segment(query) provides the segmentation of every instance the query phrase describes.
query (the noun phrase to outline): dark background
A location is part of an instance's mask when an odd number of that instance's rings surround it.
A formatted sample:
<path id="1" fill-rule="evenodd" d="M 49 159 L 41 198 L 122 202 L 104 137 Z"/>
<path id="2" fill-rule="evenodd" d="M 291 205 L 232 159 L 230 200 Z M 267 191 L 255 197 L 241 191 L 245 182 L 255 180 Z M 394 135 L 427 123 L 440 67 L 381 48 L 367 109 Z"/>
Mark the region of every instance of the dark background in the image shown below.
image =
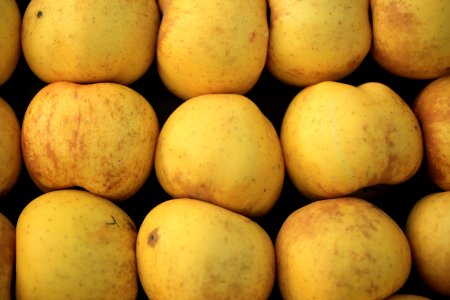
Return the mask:
<path id="1" fill-rule="evenodd" d="M 398 185 L 387 187 L 368 199 L 387 213 L 397 222 L 400 227 L 404 228 L 407 216 L 414 203 L 422 197 L 432 192 L 440 191 L 428 178 L 423 163 L 416 175 L 406 182 Z M 279 133 L 284 113 L 291 100 L 301 89 L 283 84 L 271 76 L 265 69 L 258 82 L 246 96 L 255 102 L 266 116 L 272 121 L 275 127 Z M 387 85 L 396 92 L 411 106 L 418 93 L 431 81 L 423 80 L 410 80 L 393 75 L 379 67 L 369 54 L 357 70 L 347 77 L 339 81 L 355 85 L 371 81 L 381 82 Z M 28 67 L 22 55 L 13 76 L 0 88 L 0 96 L 8 102 L 14 110 L 21 123 L 28 104 L 36 93 L 47 84 L 38 79 Z M 170 93 L 164 86 L 160 80 L 154 62 L 147 73 L 141 78 L 130 86 L 145 97 L 150 102 L 157 114 L 161 127 L 170 114 L 182 101 Z M 273 209 L 265 216 L 255 219 L 267 232 L 274 241 L 277 233 L 286 217 L 297 208 L 309 203 L 295 188 L 286 175 L 282 194 Z M 148 212 L 156 205 L 170 197 L 160 186 L 153 171 L 146 183 L 139 192 L 133 197 L 117 204 L 122 208 L 132 217 L 138 227 Z M 0 211 L 4 214 L 15 224 L 22 209 L 32 200 L 42 194 L 31 180 L 23 164 L 21 174 L 15 186 L 4 198 L 0 199 Z M 409 279 L 399 292 L 416 294 L 436 299 L 440 299 L 422 283 L 413 267 Z M 275 283 L 271 299 L 280 299 L 278 288 Z M 29 1 L 18 1 L 22 16 Z M 147 299 L 140 286 L 138 299 Z"/>

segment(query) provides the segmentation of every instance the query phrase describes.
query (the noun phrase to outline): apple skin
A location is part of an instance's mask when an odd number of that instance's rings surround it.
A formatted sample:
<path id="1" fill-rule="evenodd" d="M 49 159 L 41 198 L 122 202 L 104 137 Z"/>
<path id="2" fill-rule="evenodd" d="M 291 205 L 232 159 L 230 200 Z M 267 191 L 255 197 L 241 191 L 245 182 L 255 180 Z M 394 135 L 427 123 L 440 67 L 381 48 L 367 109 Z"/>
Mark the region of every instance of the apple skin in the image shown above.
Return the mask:
<path id="1" fill-rule="evenodd" d="M 384 84 L 373 82 L 366 83 L 357 87 L 342 83 L 328 81 L 307 87 L 296 95 L 288 107 L 283 118 L 280 136 L 287 172 L 297 189 L 309 199 L 314 200 L 338 197 L 352 194 L 364 188 L 380 185 L 392 185 L 406 181 L 414 175 L 421 165 L 423 154 L 422 135 L 418 121 L 410 107 L 394 91 Z"/>
<path id="2" fill-rule="evenodd" d="M 37 93 L 30 102 L 25 113 L 22 130 L 22 143 L 24 163 L 32 179 L 43 192 L 79 186 L 97 195 L 116 201 L 125 200 L 137 192 L 146 181 L 152 169 L 154 151 L 159 130 L 157 117 L 150 103 L 141 95 L 129 87 L 114 83 L 100 83 L 83 85 L 69 82 L 56 82 L 46 86 Z"/>
<path id="3" fill-rule="evenodd" d="M 275 247 L 277 262 L 277 277 L 282 297 L 286 300 L 297 299 L 311 300 L 316 299 L 356 299 L 383 299 L 389 296 L 401 288 L 408 278 L 411 267 L 411 254 L 409 245 L 404 233 L 394 220 L 383 211 L 369 202 L 356 197 L 342 197 L 312 202 L 292 212 L 283 223 L 276 238 Z"/>
<path id="4" fill-rule="evenodd" d="M 19 121 L 13 109 L 5 100 L 0 97 L 0 171 L 0 198 L 6 195 L 13 188 L 17 181 L 22 167 L 22 159 L 21 144 L 20 140 L 21 132 Z"/>
<path id="5" fill-rule="evenodd" d="M 439 187 L 444 190 L 450 190 L 450 97 L 450 75 L 448 75 L 434 80 L 427 85 L 418 95 L 413 104 L 413 108 L 422 128 L 425 150 L 425 159 L 427 166 L 427 171 L 430 179 Z"/>
<path id="6" fill-rule="evenodd" d="M 415 267 L 420 277 L 427 286 L 439 294 L 446 296 L 450 296 L 450 198 L 450 191 L 446 191 L 429 194 L 420 199 L 413 207 L 408 216 L 406 224 L 406 234 L 411 246 L 413 261 Z"/>

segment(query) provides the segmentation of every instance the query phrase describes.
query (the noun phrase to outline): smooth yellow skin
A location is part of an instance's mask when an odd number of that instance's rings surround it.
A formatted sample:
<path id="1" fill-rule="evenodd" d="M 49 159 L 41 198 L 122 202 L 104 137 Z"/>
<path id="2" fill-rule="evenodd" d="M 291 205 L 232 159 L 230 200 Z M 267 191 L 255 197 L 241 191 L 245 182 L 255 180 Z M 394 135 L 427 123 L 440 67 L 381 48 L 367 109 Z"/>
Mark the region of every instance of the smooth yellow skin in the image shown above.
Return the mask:
<path id="1" fill-rule="evenodd" d="M 127 199 L 138 191 L 147 179 L 153 166 L 153 158 L 159 128 L 157 117 L 150 103 L 142 96 L 132 89 L 122 85 L 113 83 L 102 83 L 83 85 L 67 82 L 58 82 L 47 85 L 38 92 L 31 101 L 25 113 L 22 128 L 22 144 L 24 161 L 31 178 L 43 192 L 76 186 L 82 187 L 95 194 L 117 201 Z"/>
<path id="2" fill-rule="evenodd" d="M 373 56 L 377 63 L 390 72 L 400 76 L 415 79 L 431 79 L 443 76 L 450 73 L 450 2 L 438 0 L 423 1 L 419 0 L 370 0 L 372 16 L 373 32 Z"/>
<path id="3" fill-rule="evenodd" d="M 162 81 L 171 92 L 180 98 L 185 100 L 199 95 L 215 93 L 229 93 L 244 94 L 255 85 L 265 65 L 267 51 L 268 37 L 267 3 L 263 0 L 230 0 L 226 1 L 216 0 L 173 0 L 168 2 L 163 0 L 164 8 L 157 44 L 157 61 L 158 71 Z"/>
<path id="4" fill-rule="evenodd" d="M 220 207 L 203 201 L 191 199 L 173 199 L 164 202 L 152 209 L 145 218 L 138 232 L 136 253 L 139 277 L 146 294 L 151 299 L 181 300 L 188 299 L 197 300 L 224 299 L 249 300 L 268 299 L 275 281 L 275 261 L 273 244 L 269 236 L 258 224 L 243 216 Z"/>
<path id="5" fill-rule="evenodd" d="M 372 34 L 369 18 L 369 0 L 355 0 L 351 1 L 331 0 L 322 1 L 306 0 L 301 1 L 293 0 L 269 0 L 270 13 L 270 30 L 267 66 L 270 72 L 278 79 L 287 84 L 298 86 L 305 86 L 328 80 L 339 80 L 352 72 L 359 66 L 370 50 Z"/>
<path id="6" fill-rule="evenodd" d="M 233 94 L 215 94 L 195 97 L 183 103 L 168 118 L 162 128 L 157 143 L 155 157 L 155 172 L 162 187 L 174 198 L 194 198 L 210 202 L 248 216 L 259 216 L 268 212 L 273 206 L 280 195 L 284 179 L 284 163 L 279 138 L 272 124 L 252 101 L 244 96 Z"/>
<path id="7" fill-rule="evenodd" d="M 294 97 L 283 118 L 280 136 L 287 171 L 292 181 L 302 194 L 312 200 L 331 198 L 352 194 L 363 188 L 383 184 L 398 184 L 412 177 L 421 165 L 423 153 L 422 138 L 420 127 L 414 114 L 408 105 L 390 88 L 380 83 L 366 83 L 358 87 L 336 82 L 323 82 L 304 89 Z"/>
<path id="8" fill-rule="evenodd" d="M 429 298 L 417 295 L 409 294 L 397 294 L 392 296 L 391 296 L 385 299 L 386 300 L 432 300 Z"/>
<path id="9" fill-rule="evenodd" d="M 7 300 L 11 300 L 11 294 L 12 280 L 14 275 L 15 251 L 15 244 L 16 234 L 15 227 L 7 217 L 0 212 L 0 299 Z"/>
<path id="10" fill-rule="evenodd" d="M 22 18 L 16 0 L 0 0 L 0 10 L 2 14 L 0 25 L 0 85 L 4 84 L 11 76 L 16 67 L 22 50 L 20 41 L 21 23 Z"/>
<path id="11" fill-rule="evenodd" d="M 62 190 L 44 194 L 33 200 L 22 210 L 17 223 L 16 258 L 16 299 L 136 299 L 138 288 L 138 280 L 135 253 L 137 230 L 131 218 L 111 201 L 80 190 Z"/>
<path id="12" fill-rule="evenodd" d="M 411 246 L 414 264 L 422 280 L 432 289 L 444 296 L 450 296 L 450 192 L 449 191 L 430 194 L 424 197 L 417 202 L 412 209 L 408 217 L 406 227 L 406 233 Z"/>
<path id="13" fill-rule="evenodd" d="M 133 1 L 119 0 L 108 0 L 86 1 L 73 0 L 63 1 L 41 0 L 34 0 L 29 3 L 23 18 L 22 39 L 23 51 L 26 61 L 33 72 L 42 80 L 48 83 L 59 81 L 68 81 L 80 83 L 109 82 L 115 82 L 123 84 L 129 84 L 140 78 L 147 70 L 153 61 L 156 51 L 156 42 L 160 21 L 159 11 L 155 0 L 137 0 Z"/>
<path id="14" fill-rule="evenodd" d="M 20 137 L 21 133 L 20 125 L 16 115 L 12 108 L 5 100 L 0 97 L 0 197 L 1 197 L 8 193 L 13 187 L 17 181 L 21 169 L 22 161 Z"/>
<path id="15" fill-rule="evenodd" d="M 409 276 L 411 265 L 411 254 L 407 239 L 399 226 L 383 211 L 367 201 L 357 198 L 339 198 L 316 201 L 300 208 L 293 212 L 284 222 L 276 238 L 275 247 L 277 262 L 277 271 L 278 285 L 284 300 L 297 299 L 349 299 L 367 299 L 382 299 L 391 295 L 403 285 Z"/>
<path id="16" fill-rule="evenodd" d="M 450 75 L 447 75 L 433 81 L 425 87 L 415 100 L 413 105 L 414 111 L 422 127 L 425 149 L 425 154 L 427 165 L 427 169 L 429 176 L 435 184 L 444 190 L 450 190 L 450 94 Z"/>

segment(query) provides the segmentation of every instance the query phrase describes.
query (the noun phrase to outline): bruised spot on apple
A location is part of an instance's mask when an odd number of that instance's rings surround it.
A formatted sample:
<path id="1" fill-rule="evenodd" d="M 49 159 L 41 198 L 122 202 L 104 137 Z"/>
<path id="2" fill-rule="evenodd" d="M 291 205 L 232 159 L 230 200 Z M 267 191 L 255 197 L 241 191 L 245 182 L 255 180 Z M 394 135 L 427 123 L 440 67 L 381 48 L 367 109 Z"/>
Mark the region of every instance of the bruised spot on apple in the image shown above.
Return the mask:
<path id="1" fill-rule="evenodd" d="M 158 227 L 153 230 L 152 230 L 148 236 L 147 244 L 151 247 L 154 247 L 158 241 L 159 239 L 158 231 Z"/>

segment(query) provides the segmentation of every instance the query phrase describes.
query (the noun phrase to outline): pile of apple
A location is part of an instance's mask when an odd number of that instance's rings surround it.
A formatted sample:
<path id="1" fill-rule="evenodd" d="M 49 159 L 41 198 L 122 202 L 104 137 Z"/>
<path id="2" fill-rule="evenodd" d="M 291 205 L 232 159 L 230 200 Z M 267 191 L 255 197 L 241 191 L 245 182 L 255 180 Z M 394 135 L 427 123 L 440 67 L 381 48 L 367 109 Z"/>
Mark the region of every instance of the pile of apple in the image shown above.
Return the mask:
<path id="1" fill-rule="evenodd" d="M 13 108 L 13 99 L 0 99 L 0 197 L 14 205 L 10 196 L 21 176 L 27 176 L 40 194 L 32 199 L 26 199 L 14 222 L 0 211 L 0 299 L 88 299 L 222 299 L 425 299 L 450 296 L 450 1 L 416 0 L 295 1 L 279 0 L 134 0 L 63 1 L 35 0 L 22 4 L 12 0 L 0 0 L 0 88 L 16 75 L 20 58 L 39 83 L 28 101 L 22 117 Z M 436 191 L 412 203 L 405 224 L 400 224 L 373 199 L 385 197 L 391 187 L 410 181 L 423 165 Z M 347 80 L 369 58 L 393 76 L 424 84 L 411 106 L 393 88 L 380 81 L 352 85 Z M 277 125 L 251 96 L 263 76 L 270 76 L 276 84 L 296 91 L 282 111 Z M 307 199 L 290 210 L 273 237 L 259 221 L 275 211 L 287 182 L 295 188 L 295 197 Z M 125 204 L 138 196 L 152 198 L 152 187 L 148 186 L 152 173 L 168 197 L 143 206 Z M 407 295 L 401 290 L 414 268 L 428 293 L 424 295 Z M 177 99 L 176 106 L 163 116 L 153 95 L 162 87 Z M 130 212 L 141 210 L 144 218 L 134 219 Z M 153 83 L 145 76 L 154 70 L 157 78 Z M 134 88 L 137 82 L 145 86 L 145 94 Z M 277 95 L 273 86 L 265 90 Z"/>

